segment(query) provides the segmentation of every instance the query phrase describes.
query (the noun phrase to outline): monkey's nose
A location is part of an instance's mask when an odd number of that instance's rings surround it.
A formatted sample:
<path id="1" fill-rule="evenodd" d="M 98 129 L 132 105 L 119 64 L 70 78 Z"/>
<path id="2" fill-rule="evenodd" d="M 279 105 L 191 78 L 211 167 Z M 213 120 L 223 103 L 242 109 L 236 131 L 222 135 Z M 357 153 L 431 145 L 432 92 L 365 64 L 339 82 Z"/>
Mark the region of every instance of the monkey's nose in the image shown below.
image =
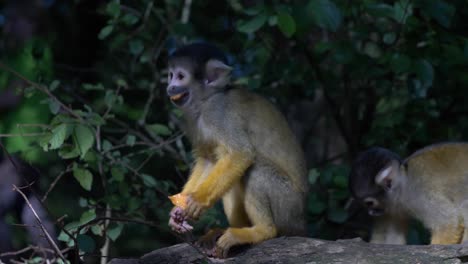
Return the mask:
<path id="1" fill-rule="evenodd" d="M 374 208 L 378 207 L 379 204 L 376 199 L 372 198 L 366 198 L 364 201 L 365 206 L 368 208 Z"/>
<path id="2" fill-rule="evenodd" d="M 175 89 L 177 88 L 174 86 L 168 86 L 167 89 L 167 93 L 169 94 L 173 94 Z"/>

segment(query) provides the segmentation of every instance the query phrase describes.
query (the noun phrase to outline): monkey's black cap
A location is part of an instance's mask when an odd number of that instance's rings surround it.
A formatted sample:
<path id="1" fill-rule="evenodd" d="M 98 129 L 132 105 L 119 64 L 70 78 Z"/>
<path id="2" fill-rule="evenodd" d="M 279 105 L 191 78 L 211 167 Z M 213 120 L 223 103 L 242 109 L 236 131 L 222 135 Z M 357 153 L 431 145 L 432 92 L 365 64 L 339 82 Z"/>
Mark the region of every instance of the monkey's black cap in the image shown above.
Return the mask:
<path id="1" fill-rule="evenodd" d="M 361 197 L 360 190 L 366 191 L 374 189 L 375 183 L 375 178 L 380 171 L 391 162 L 394 160 L 398 161 L 401 165 L 402 160 L 397 154 L 391 151 L 384 148 L 378 147 L 373 147 L 358 154 L 352 165 L 350 174 L 349 179 L 349 185 L 351 194 L 355 197 L 359 199 L 365 197 Z"/>
<path id="2" fill-rule="evenodd" d="M 228 60 L 223 51 L 214 45 L 207 43 L 200 42 L 202 43 L 195 43 L 183 46 L 174 51 L 169 57 L 169 61 L 176 58 L 185 57 L 192 58 L 196 64 L 200 65 L 204 65 L 208 61 L 211 59 L 216 59 L 221 61 L 226 64 L 228 64 Z"/>

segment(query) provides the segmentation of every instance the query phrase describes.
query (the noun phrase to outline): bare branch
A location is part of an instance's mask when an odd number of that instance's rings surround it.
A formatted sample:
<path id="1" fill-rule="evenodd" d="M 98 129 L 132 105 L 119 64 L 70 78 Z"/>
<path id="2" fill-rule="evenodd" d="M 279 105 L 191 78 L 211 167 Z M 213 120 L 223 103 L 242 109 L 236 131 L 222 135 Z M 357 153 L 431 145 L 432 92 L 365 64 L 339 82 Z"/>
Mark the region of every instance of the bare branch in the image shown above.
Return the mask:
<path id="1" fill-rule="evenodd" d="M 44 203 L 47 198 L 49 194 L 56 185 L 58 182 L 66 173 L 71 172 L 72 168 L 72 165 L 69 165 L 66 170 L 61 172 L 54 180 L 49 187 L 49 188 L 46 192 L 41 200 L 42 203 Z"/>
<path id="2" fill-rule="evenodd" d="M 13 184 L 13 190 L 19 193 L 23 198 L 30 209 L 34 215 L 39 224 L 41 229 L 50 245 L 52 246 L 56 254 L 65 262 L 66 262 L 66 260 L 59 248 L 44 226 L 41 220 L 33 207 L 27 197 L 17 186 Z"/>

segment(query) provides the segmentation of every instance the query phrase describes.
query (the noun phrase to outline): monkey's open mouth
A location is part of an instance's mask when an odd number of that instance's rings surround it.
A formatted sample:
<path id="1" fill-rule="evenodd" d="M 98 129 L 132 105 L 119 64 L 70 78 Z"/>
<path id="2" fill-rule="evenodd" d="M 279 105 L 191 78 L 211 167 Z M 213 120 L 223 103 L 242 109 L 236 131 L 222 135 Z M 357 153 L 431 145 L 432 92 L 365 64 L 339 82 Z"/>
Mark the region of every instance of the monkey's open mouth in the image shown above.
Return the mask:
<path id="1" fill-rule="evenodd" d="M 170 98 L 174 103 L 178 105 L 182 105 L 188 101 L 189 97 L 189 92 L 184 92 L 171 96 L 170 97 Z"/>
<path id="2" fill-rule="evenodd" d="M 384 210 L 379 208 L 375 208 L 373 209 L 368 209 L 368 214 L 372 216 L 379 216 L 383 215 L 384 211 Z"/>

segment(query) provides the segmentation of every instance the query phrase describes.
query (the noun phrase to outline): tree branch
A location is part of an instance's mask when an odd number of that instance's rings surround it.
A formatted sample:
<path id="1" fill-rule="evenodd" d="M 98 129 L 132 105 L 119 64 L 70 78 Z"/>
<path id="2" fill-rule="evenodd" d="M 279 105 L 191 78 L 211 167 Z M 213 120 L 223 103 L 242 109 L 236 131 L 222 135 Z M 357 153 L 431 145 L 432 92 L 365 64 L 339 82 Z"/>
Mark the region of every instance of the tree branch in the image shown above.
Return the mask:
<path id="1" fill-rule="evenodd" d="M 40 227 L 46 238 L 48 242 L 54 250 L 57 255 L 65 262 L 66 262 L 66 260 L 59 248 L 47 230 L 44 226 L 40 218 L 31 204 L 27 197 L 17 186 L 13 184 L 13 191 L 15 191 L 19 193 L 23 198 L 30 209 L 34 215 L 39 224 Z"/>

